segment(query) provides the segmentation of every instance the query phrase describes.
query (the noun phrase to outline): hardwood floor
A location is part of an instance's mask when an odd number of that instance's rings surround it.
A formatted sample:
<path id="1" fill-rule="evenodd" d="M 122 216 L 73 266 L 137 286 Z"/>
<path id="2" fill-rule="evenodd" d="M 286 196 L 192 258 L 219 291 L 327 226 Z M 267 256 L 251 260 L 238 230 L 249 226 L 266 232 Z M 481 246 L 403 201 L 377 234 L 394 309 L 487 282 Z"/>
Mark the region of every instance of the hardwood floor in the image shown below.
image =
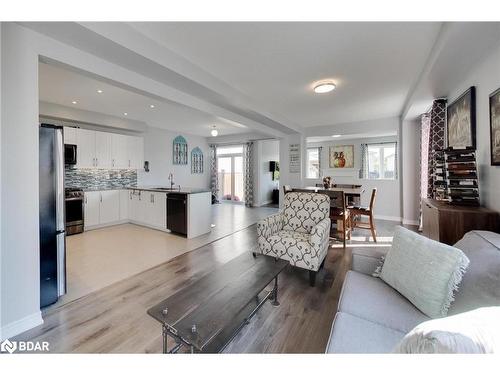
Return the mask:
<path id="1" fill-rule="evenodd" d="M 49 342 L 50 352 L 65 353 L 160 353 L 162 348 L 160 324 L 146 314 L 147 309 L 243 252 L 252 251 L 256 245 L 256 229 L 255 225 L 177 257 L 167 262 L 67 304 L 47 310 L 44 314 L 44 324 L 18 336 L 15 340 L 36 340 Z M 351 246 L 367 246 L 361 240 L 365 234 L 354 232 L 353 237 L 358 237 L 359 244 L 350 244 L 344 252 L 340 244 L 334 244 L 328 253 L 324 269 L 320 271 L 315 288 L 309 287 L 308 271 L 288 266 L 280 276 L 280 306 L 275 307 L 268 303 L 261 309 L 226 348 L 225 353 L 324 353 L 345 273 L 350 267 Z M 377 221 L 380 241 L 375 246 L 389 246 L 395 223 Z"/>

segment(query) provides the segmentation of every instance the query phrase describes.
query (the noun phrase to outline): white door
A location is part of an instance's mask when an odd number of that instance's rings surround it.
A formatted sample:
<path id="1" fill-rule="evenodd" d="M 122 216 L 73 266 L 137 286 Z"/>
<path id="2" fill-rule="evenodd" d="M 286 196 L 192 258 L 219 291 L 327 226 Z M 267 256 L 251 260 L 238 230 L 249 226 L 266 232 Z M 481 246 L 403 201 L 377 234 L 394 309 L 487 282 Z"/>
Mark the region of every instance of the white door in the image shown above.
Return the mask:
<path id="1" fill-rule="evenodd" d="M 85 228 L 93 226 L 98 225 L 100 221 L 99 215 L 100 207 L 100 191 L 94 191 L 92 192 L 85 192 L 84 207 L 84 224 Z"/>
<path id="2" fill-rule="evenodd" d="M 129 218 L 129 204 L 130 196 L 132 191 L 130 190 L 120 190 L 120 203 L 119 207 L 120 211 L 120 220 L 128 220 Z"/>
<path id="3" fill-rule="evenodd" d="M 77 153 L 77 168 L 95 168 L 96 163 L 95 162 L 95 140 L 95 136 L 96 132 L 94 131 L 83 129 L 76 129 Z"/>
<path id="4" fill-rule="evenodd" d="M 112 167 L 116 169 L 124 169 L 128 168 L 128 136 L 123 135 L 119 134 L 112 134 Z"/>
<path id="5" fill-rule="evenodd" d="M 64 130 L 64 144 L 69 144 L 76 145 L 77 143 L 76 132 L 76 128 L 70 127 L 66 127 L 65 125 Z"/>
<path id="6" fill-rule="evenodd" d="M 95 150 L 96 164 L 97 168 L 101 168 L 108 169 L 112 167 L 112 134 L 104 132 L 95 132 Z"/>
<path id="7" fill-rule="evenodd" d="M 134 169 L 142 169 L 144 162 L 144 141 L 142 137 L 129 137 L 128 142 L 129 168 Z"/>
<path id="8" fill-rule="evenodd" d="M 100 224 L 105 224 L 109 223 L 116 222 L 120 219 L 120 190 L 107 190 L 100 192 Z"/>

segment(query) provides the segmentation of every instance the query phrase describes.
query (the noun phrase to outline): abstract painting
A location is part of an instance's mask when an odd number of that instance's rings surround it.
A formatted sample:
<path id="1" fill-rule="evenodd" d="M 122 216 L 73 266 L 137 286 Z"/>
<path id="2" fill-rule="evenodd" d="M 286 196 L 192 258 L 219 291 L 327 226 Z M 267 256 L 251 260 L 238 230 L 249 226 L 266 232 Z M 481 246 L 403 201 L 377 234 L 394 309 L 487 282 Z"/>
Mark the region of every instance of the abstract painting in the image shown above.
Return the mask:
<path id="1" fill-rule="evenodd" d="M 188 163 L 188 145 L 186 140 L 184 137 L 179 135 L 173 141 L 173 164 L 176 165 L 187 165 Z"/>
<path id="2" fill-rule="evenodd" d="M 490 139 L 491 143 L 490 147 L 491 157 L 491 165 L 500 165 L 500 88 L 493 93 L 489 96 L 490 118 Z"/>
<path id="3" fill-rule="evenodd" d="M 447 107 L 447 133 L 448 147 L 460 149 L 467 148 L 476 148 L 476 134 L 475 136 L 476 126 L 475 87 L 471 87 L 451 104 Z"/>
<path id="4" fill-rule="evenodd" d="M 329 168 L 354 168 L 354 145 L 341 145 L 339 146 L 330 146 L 329 151 Z"/>

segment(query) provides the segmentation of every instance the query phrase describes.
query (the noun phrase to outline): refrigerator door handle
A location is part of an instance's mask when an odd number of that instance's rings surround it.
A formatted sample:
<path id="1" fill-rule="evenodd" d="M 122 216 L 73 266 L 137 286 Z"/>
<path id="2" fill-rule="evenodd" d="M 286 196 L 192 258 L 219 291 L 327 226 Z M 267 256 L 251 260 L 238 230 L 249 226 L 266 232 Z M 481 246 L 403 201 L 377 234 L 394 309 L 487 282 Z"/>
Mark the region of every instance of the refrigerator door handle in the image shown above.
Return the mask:
<path id="1" fill-rule="evenodd" d="M 65 227 L 65 218 L 64 207 L 65 203 L 64 182 L 64 145 L 62 129 L 58 129 L 55 133 L 56 140 L 55 145 L 56 171 L 56 230 L 60 231 L 64 231 Z"/>
<path id="2" fill-rule="evenodd" d="M 58 233 L 57 238 L 57 283 L 58 297 L 62 296 L 62 295 L 66 294 L 66 264 L 65 241 L 65 234 L 63 230 L 62 233 Z"/>

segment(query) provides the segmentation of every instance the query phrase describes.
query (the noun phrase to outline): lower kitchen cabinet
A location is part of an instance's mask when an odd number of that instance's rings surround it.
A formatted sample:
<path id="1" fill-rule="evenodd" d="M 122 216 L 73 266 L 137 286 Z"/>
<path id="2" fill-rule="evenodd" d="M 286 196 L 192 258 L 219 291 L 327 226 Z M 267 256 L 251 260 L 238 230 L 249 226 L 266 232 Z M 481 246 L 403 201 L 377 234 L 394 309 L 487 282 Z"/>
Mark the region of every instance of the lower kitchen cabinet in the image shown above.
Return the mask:
<path id="1" fill-rule="evenodd" d="M 90 192 L 85 192 L 84 207 L 84 224 L 85 228 L 99 225 L 99 220 L 100 198 L 100 191 L 92 191 Z"/>
<path id="2" fill-rule="evenodd" d="M 131 193 L 131 190 L 121 190 L 119 191 L 120 197 L 119 205 L 120 215 L 120 221 L 128 220 L 129 216 L 129 201 Z"/>
<path id="3" fill-rule="evenodd" d="M 146 190 L 133 190 L 129 200 L 129 219 L 134 222 L 159 229 L 166 230 L 166 193 L 145 191 Z"/>
<path id="4" fill-rule="evenodd" d="M 102 225 L 118 222 L 120 219 L 120 190 L 106 190 L 104 191 L 94 191 L 85 193 L 84 208 L 84 224 L 86 229 Z"/>

